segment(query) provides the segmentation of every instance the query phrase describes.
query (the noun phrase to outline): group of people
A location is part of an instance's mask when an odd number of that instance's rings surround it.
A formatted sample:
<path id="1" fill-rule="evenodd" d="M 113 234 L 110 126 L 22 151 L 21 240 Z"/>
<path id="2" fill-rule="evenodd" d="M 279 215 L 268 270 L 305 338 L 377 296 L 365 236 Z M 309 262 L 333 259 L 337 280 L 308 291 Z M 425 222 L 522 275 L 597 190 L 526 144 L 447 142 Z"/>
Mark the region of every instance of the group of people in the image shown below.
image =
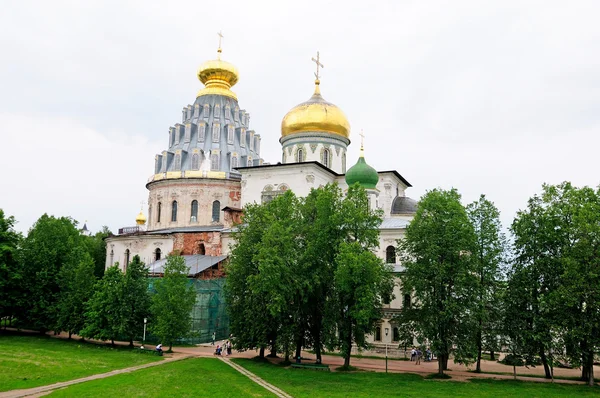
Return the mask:
<path id="1" fill-rule="evenodd" d="M 413 347 L 411 351 L 411 361 L 415 361 L 416 363 L 415 362 L 416 365 L 420 364 L 422 356 L 423 356 L 423 352 L 418 348 Z M 428 362 L 432 360 L 432 353 L 431 351 L 428 347 L 425 352 L 425 357 L 423 361 Z"/>
<path id="2" fill-rule="evenodd" d="M 223 352 L 225 352 L 225 355 L 228 356 L 232 354 L 232 346 L 231 341 L 227 340 L 223 345 L 222 347 L 219 345 L 218 344 L 215 350 L 215 355 L 222 355 Z"/>

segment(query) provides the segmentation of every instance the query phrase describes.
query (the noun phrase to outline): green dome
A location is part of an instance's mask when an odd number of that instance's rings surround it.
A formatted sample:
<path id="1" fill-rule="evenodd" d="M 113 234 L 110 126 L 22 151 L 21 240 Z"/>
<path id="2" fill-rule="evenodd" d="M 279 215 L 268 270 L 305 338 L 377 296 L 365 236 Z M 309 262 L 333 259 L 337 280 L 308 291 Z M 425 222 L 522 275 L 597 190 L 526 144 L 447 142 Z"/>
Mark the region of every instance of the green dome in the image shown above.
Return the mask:
<path id="1" fill-rule="evenodd" d="M 366 163 L 366 162 L 362 153 L 357 163 L 348 170 L 345 176 L 345 179 L 348 185 L 351 186 L 357 182 L 366 189 L 375 189 L 378 182 L 379 178 L 377 171 Z"/>

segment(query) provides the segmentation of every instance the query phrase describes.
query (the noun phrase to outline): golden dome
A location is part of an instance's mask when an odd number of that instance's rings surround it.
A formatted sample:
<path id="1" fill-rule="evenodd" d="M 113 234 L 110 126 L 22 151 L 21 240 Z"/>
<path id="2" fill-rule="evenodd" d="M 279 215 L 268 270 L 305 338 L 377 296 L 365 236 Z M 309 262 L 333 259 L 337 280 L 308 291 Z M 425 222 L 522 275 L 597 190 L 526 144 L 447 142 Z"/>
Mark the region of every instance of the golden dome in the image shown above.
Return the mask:
<path id="1" fill-rule="evenodd" d="M 145 214 L 144 216 L 142 209 L 138 215 L 137 214 L 136 220 L 136 224 L 139 225 L 143 225 L 145 224 L 147 219 L 146 220 Z"/>
<path id="2" fill-rule="evenodd" d="M 315 80 L 315 91 L 313 95 L 309 100 L 298 105 L 288 112 L 282 120 L 281 131 L 282 138 L 296 133 L 313 131 L 331 133 L 339 135 L 349 139 L 350 130 L 350 126 L 348 121 L 342 110 L 335 105 L 324 100 L 320 93 L 319 80 Z"/>
<path id="3" fill-rule="evenodd" d="M 211 94 L 227 96 L 237 100 L 236 94 L 229 89 L 239 81 L 239 73 L 236 67 L 230 63 L 229 63 L 220 59 L 221 48 L 218 51 L 218 56 L 216 60 L 210 60 L 203 63 L 200 67 L 197 74 L 198 79 L 206 86 L 198 92 L 197 97 Z"/>

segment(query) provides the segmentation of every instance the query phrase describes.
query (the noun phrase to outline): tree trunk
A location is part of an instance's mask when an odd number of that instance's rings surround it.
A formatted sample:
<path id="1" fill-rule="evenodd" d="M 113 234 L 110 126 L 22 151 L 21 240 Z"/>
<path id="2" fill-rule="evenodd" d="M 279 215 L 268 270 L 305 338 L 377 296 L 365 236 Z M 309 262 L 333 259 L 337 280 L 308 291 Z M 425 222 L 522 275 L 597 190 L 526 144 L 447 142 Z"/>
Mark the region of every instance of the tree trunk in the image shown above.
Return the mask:
<path id="1" fill-rule="evenodd" d="M 444 373 L 444 359 L 443 361 L 444 355 L 442 355 L 438 354 L 438 373 L 439 375 L 443 375 Z"/>
<path id="2" fill-rule="evenodd" d="M 495 361 L 495 352 L 492 350 L 490 350 L 490 359 L 491 361 Z"/>
<path id="3" fill-rule="evenodd" d="M 585 360 L 584 363 L 582 365 L 582 369 L 581 380 L 584 381 L 588 381 L 589 377 L 588 365 L 587 364 Z"/>
<path id="4" fill-rule="evenodd" d="M 172 345 L 173 347 L 172 343 L 173 342 L 170 342 L 168 352 L 172 352 Z"/>
<path id="5" fill-rule="evenodd" d="M 540 351 L 540 356 L 543 366 L 544 366 L 545 376 L 546 379 L 550 379 L 552 378 L 546 355 L 543 348 L 541 348 Z"/>
<path id="6" fill-rule="evenodd" d="M 315 346 L 316 362 L 317 364 L 321 364 L 322 362 L 322 356 L 320 338 L 320 333 L 316 332 L 315 335 L 315 340 L 314 344 Z"/>
<path id="7" fill-rule="evenodd" d="M 513 364 L 513 374 L 515 381 L 517 377 L 516 372 L 516 365 Z"/>
<path id="8" fill-rule="evenodd" d="M 296 343 L 296 347 L 295 358 L 297 361 L 301 356 L 302 343 L 302 339 L 300 337 Z"/>
<path id="9" fill-rule="evenodd" d="M 352 334 L 351 327 L 350 325 L 346 338 L 346 351 L 344 361 L 344 367 L 347 368 L 350 366 L 350 362 L 352 346 Z"/>
<path id="10" fill-rule="evenodd" d="M 113 346 L 115 346 L 114 339 L 113 337 L 111 340 L 111 346 L 115 347 Z"/>
<path id="11" fill-rule="evenodd" d="M 263 347 L 261 347 L 259 353 L 259 358 L 264 359 L 265 348 Z"/>
<path id="12" fill-rule="evenodd" d="M 475 372 L 477 373 L 481 373 L 481 364 L 482 344 L 482 332 L 481 334 L 482 323 L 480 319 L 479 321 L 479 328 L 477 338 L 477 347 L 478 351 L 477 355 L 476 368 Z"/>
<path id="13" fill-rule="evenodd" d="M 133 338 L 130 338 L 129 345 L 130 348 L 133 348 L 134 346 Z"/>
<path id="14" fill-rule="evenodd" d="M 69 330 L 68 336 L 68 340 L 71 340 L 72 336 L 72 332 L 70 331 Z"/>
<path id="15" fill-rule="evenodd" d="M 589 367 L 588 381 L 588 385 L 593 387 L 594 385 L 594 377 L 593 358 L 593 352 L 590 352 L 588 365 Z"/>

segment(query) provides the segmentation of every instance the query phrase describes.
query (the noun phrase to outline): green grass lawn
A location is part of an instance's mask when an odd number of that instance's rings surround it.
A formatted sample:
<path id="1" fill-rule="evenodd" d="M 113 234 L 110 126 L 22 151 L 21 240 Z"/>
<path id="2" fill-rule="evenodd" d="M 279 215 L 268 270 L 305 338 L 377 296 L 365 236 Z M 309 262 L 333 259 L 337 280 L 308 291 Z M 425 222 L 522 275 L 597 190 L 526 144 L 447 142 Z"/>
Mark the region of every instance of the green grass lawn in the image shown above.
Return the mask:
<path id="1" fill-rule="evenodd" d="M 504 381 L 480 379 L 466 382 L 427 380 L 418 375 L 410 374 L 390 374 L 370 372 L 325 372 L 301 369 L 293 369 L 245 359 L 235 359 L 234 361 L 268 382 L 280 388 L 296 398 L 333 397 L 451 397 L 542 397 L 546 398 L 557 397 L 600 397 L 600 388 L 583 386 L 513 381 L 509 380 Z"/>
<path id="2" fill-rule="evenodd" d="M 214 398 L 241 397 L 273 397 L 275 396 L 263 388 L 218 359 L 210 358 L 197 358 L 183 360 L 125 374 L 78 384 L 54 392 L 48 396 L 55 397 L 110 397 L 116 395 L 123 397 L 208 397 Z"/>
<path id="3" fill-rule="evenodd" d="M 128 349 L 122 348 L 114 349 L 108 347 L 74 341 L 69 341 L 41 336 L 0 334 L 0 391 L 30 388 L 78 378 L 155 361 L 162 359 L 152 355 L 137 354 Z"/>

